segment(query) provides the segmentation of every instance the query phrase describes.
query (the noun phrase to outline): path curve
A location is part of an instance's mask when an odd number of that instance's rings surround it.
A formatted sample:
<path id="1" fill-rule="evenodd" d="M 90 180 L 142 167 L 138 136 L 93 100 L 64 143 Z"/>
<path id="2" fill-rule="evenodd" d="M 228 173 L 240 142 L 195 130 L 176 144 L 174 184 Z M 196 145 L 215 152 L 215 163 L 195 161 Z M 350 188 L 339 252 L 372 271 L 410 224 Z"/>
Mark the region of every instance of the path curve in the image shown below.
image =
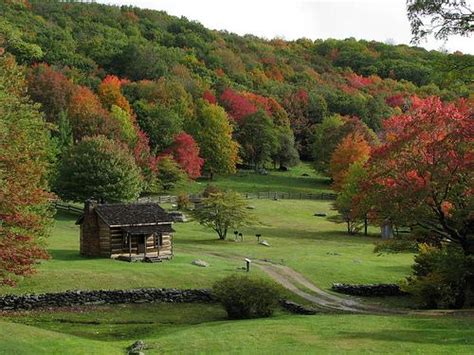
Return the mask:
<path id="1" fill-rule="evenodd" d="M 387 314 L 404 314 L 408 312 L 395 309 L 390 309 L 377 306 L 367 305 L 350 298 L 345 298 L 331 294 L 319 288 L 301 274 L 294 270 L 286 266 L 271 263 L 265 260 L 254 260 L 254 265 L 262 270 L 275 281 L 292 292 L 310 302 L 316 307 L 322 310 L 356 313 Z M 305 289 L 311 292 L 311 293 L 301 289 L 301 285 Z"/>

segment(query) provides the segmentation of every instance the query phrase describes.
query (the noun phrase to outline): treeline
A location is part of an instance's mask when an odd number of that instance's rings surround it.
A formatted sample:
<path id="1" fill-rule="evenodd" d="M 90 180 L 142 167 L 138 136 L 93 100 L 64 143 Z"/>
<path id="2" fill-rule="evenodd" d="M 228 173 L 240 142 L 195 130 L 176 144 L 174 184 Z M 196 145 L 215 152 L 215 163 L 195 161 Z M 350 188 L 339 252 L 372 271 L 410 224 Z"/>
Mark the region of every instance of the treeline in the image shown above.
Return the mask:
<path id="1" fill-rule="evenodd" d="M 314 160 L 317 169 L 327 174 L 332 153 L 339 142 L 349 134 L 362 134 L 370 145 L 374 145 L 384 119 L 408 110 L 414 97 L 439 96 L 448 101 L 470 96 L 474 89 L 468 65 L 462 76 L 443 71 L 451 63 L 468 63 L 474 61 L 472 56 L 458 54 L 450 55 L 403 45 L 395 46 L 374 42 L 347 40 L 301 40 L 289 42 L 278 39 L 268 41 L 259 38 L 209 30 L 198 23 L 157 11 L 93 4 L 9 0 L 1 3 L 0 34 L 5 50 L 28 68 L 27 78 L 28 94 L 40 107 L 51 126 L 52 138 L 55 144 L 55 170 L 50 174 L 54 190 L 66 198 L 81 199 L 92 193 L 115 199 L 129 199 L 144 191 L 168 189 L 187 176 L 193 179 L 201 175 L 232 174 L 239 163 L 257 169 L 269 164 L 287 167 L 297 164 L 299 159 Z M 122 186 L 123 195 L 109 194 L 96 183 L 103 174 L 117 182 L 130 179 L 130 192 Z"/>

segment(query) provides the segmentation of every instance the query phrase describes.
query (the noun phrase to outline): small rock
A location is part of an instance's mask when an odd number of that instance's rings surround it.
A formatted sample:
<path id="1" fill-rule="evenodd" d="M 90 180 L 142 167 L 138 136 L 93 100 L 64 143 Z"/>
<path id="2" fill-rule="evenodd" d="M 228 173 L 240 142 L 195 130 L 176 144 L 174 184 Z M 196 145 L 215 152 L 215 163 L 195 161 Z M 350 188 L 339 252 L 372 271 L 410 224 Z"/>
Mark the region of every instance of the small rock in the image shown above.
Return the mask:
<path id="1" fill-rule="evenodd" d="M 326 217 L 327 215 L 327 214 L 322 212 L 318 212 L 314 214 L 314 216 L 321 217 Z"/>
<path id="2" fill-rule="evenodd" d="M 144 341 L 140 340 L 139 340 L 135 342 L 128 348 L 128 354 L 131 355 L 138 355 L 145 354 L 141 351 L 145 349 L 145 345 Z"/>
<path id="3" fill-rule="evenodd" d="M 260 244 L 264 246 L 270 247 L 271 246 L 266 240 L 262 240 L 259 244 Z"/>
<path id="4" fill-rule="evenodd" d="M 255 208 L 255 206 L 250 205 L 246 207 L 247 209 L 254 210 Z"/>
<path id="5" fill-rule="evenodd" d="M 201 267 L 208 267 L 211 265 L 205 261 L 198 259 L 197 260 L 193 260 L 192 263 L 193 265 Z"/>

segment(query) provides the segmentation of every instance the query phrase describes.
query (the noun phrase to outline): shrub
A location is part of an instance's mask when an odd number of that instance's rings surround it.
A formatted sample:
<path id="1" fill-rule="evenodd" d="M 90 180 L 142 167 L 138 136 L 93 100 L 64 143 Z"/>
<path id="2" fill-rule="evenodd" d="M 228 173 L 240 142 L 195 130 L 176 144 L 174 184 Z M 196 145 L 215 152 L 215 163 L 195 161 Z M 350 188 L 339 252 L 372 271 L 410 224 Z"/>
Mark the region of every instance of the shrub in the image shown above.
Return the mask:
<path id="1" fill-rule="evenodd" d="M 382 252 L 391 253 L 399 253 L 414 252 L 412 253 L 418 252 L 418 248 L 416 240 L 410 238 L 396 237 L 396 238 L 380 241 L 375 243 L 374 253 L 384 253 Z"/>
<path id="2" fill-rule="evenodd" d="M 217 194 L 223 192 L 220 188 L 214 185 L 210 185 L 208 184 L 204 190 L 202 194 L 203 197 L 206 198 L 210 196 L 212 194 Z"/>
<path id="3" fill-rule="evenodd" d="M 420 252 L 415 258 L 415 263 L 413 266 L 413 276 L 408 277 L 402 284 L 403 290 L 414 295 L 421 305 L 428 308 L 462 308 L 466 302 L 467 297 L 472 287 L 472 278 L 474 274 L 474 257 L 471 255 L 465 255 L 460 248 L 452 246 L 444 246 L 439 248 L 424 244 L 420 245 Z"/>
<path id="4" fill-rule="evenodd" d="M 266 317 L 271 316 L 278 304 L 279 298 L 279 291 L 275 285 L 262 279 L 257 279 L 239 275 L 233 275 L 215 283 L 213 287 L 213 291 L 217 298 L 223 305 L 230 319 L 240 319 Z"/>
<path id="5" fill-rule="evenodd" d="M 188 195 L 185 193 L 178 195 L 177 200 L 177 204 L 178 210 L 186 210 L 190 208 L 191 206 L 191 202 Z"/>

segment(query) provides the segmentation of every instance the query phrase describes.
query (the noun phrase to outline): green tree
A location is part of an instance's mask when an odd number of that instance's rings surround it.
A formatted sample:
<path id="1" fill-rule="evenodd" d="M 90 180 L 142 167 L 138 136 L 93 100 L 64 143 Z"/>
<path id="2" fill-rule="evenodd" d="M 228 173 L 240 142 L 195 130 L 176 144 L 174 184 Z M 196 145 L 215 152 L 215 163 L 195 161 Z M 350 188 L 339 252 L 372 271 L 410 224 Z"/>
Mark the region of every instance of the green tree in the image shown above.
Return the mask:
<path id="1" fill-rule="evenodd" d="M 183 125 L 183 119 L 173 111 L 159 104 L 149 104 L 142 100 L 135 102 L 134 109 L 137 115 L 138 124 L 143 131 L 148 135 L 151 147 L 156 152 L 162 152 L 171 146 L 174 141 L 175 136 L 182 131 Z"/>
<path id="2" fill-rule="evenodd" d="M 177 162 L 174 161 L 172 157 L 167 155 L 160 158 L 157 164 L 157 178 L 159 183 L 164 190 L 168 190 L 174 187 L 178 183 L 184 180 L 186 175 L 184 171 L 180 167 Z"/>
<path id="3" fill-rule="evenodd" d="M 315 130 L 312 149 L 315 169 L 320 172 L 328 174 L 330 160 L 332 153 L 339 142 L 334 140 L 332 136 L 334 135 L 338 128 L 344 125 L 344 121 L 342 117 L 338 115 L 334 115 L 325 118 L 321 124 L 317 126 Z"/>
<path id="4" fill-rule="evenodd" d="M 241 147 L 241 154 L 245 162 L 251 165 L 256 169 L 263 166 L 267 162 L 271 160 L 271 156 L 275 153 L 278 147 L 277 131 L 270 117 L 263 111 L 260 110 L 255 113 L 247 116 L 243 121 L 237 133 L 237 137 Z"/>
<path id="5" fill-rule="evenodd" d="M 228 229 L 234 229 L 243 225 L 247 225 L 255 220 L 254 218 L 247 208 L 247 202 L 241 195 L 235 192 L 230 191 L 226 192 L 210 193 L 208 197 L 204 198 L 200 204 L 196 206 L 195 210 L 193 212 L 193 216 L 200 224 L 210 228 L 216 232 L 220 240 L 226 240 Z"/>
<path id="6" fill-rule="evenodd" d="M 115 120 L 120 130 L 120 137 L 118 137 L 121 141 L 126 143 L 130 146 L 133 146 L 136 142 L 138 138 L 137 133 L 134 126 L 132 116 L 127 112 L 123 109 L 115 105 L 112 105 L 111 108 L 110 116 L 112 120 Z"/>
<path id="7" fill-rule="evenodd" d="M 142 189 L 142 180 L 139 169 L 136 165 L 133 157 L 123 145 L 101 136 L 85 138 L 79 143 L 71 148 L 65 155 L 59 169 L 59 174 L 56 188 L 59 195 L 66 200 L 83 201 L 88 198 L 94 197 L 112 201 L 132 200 L 137 198 Z"/>
<path id="8" fill-rule="evenodd" d="M 197 141 L 200 148 L 200 155 L 205 161 L 204 166 L 204 170 L 210 173 L 211 179 L 214 173 L 223 174 L 230 174 L 235 173 L 238 160 L 238 144 L 232 138 L 232 134 L 233 130 L 226 113 L 222 107 L 210 104 L 203 100 L 199 100 L 197 106 L 197 116 L 186 125 L 189 132 Z"/>
<path id="9" fill-rule="evenodd" d="M 295 146 L 295 139 L 293 133 L 290 129 L 283 127 L 277 129 L 277 148 L 272 155 L 272 159 L 275 165 L 279 164 L 279 167 L 291 167 L 296 166 L 299 162 L 299 155 L 297 150 Z"/>

